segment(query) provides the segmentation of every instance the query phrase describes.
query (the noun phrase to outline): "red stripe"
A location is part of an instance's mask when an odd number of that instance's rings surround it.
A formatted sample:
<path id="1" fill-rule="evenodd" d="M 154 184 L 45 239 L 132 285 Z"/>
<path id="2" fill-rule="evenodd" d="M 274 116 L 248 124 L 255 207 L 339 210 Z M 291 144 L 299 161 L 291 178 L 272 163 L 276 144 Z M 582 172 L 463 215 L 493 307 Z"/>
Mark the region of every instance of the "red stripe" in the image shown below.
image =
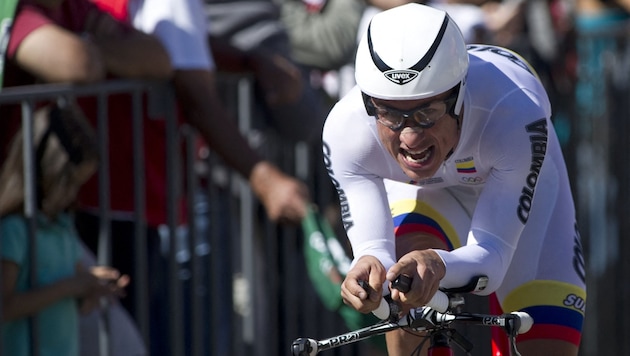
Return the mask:
<path id="1" fill-rule="evenodd" d="M 425 224 L 414 224 L 408 223 L 410 224 L 404 224 L 395 228 L 395 232 L 396 236 L 399 236 L 407 233 L 414 232 L 425 232 L 435 236 L 442 237 L 443 239 L 443 232 L 435 228 Z"/>
<path id="2" fill-rule="evenodd" d="M 448 239 L 441 230 L 435 228 L 425 224 L 404 224 L 395 228 L 395 236 L 400 236 L 408 233 L 423 232 L 427 233 L 440 239 L 449 249 L 452 245 Z"/>
<path id="3" fill-rule="evenodd" d="M 534 324 L 531 330 L 524 334 L 518 336 L 516 340 L 521 341 L 537 339 L 554 339 L 566 341 L 572 343 L 577 346 L 579 346 L 581 337 L 581 332 L 573 328 L 559 325 L 545 324 Z"/>

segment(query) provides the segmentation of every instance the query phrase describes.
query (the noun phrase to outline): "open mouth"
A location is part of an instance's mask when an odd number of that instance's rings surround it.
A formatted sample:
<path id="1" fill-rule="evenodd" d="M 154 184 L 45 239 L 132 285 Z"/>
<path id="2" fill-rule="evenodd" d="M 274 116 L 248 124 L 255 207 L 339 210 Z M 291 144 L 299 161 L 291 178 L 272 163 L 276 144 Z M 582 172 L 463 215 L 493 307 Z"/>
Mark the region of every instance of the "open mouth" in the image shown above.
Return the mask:
<path id="1" fill-rule="evenodd" d="M 434 145 L 420 151 L 408 151 L 400 148 L 400 153 L 403 157 L 405 161 L 414 165 L 422 165 L 428 162 L 432 156 L 434 152 Z"/>

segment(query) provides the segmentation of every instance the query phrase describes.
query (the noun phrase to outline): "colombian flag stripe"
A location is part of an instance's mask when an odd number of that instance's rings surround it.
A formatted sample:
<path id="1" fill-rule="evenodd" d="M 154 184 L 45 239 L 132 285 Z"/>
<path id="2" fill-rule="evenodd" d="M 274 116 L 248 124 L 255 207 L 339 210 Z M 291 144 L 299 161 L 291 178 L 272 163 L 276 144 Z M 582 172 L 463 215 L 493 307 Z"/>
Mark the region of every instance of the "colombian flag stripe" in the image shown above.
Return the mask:
<path id="1" fill-rule="evenodd" d="M 466 161 L 468 162 L 464 162 L 456 163 L 456 166 L 457 172 L 462 173 L 475 173 L 476 169 L 474 165 L 474 161 Z"/>
<path id="2" fill-rule="evenodd" d="M 415 231 L 428 233 L 437 237 L 444 241 L 450 250 L 461 246 L 460 240 L 455 230 L 445 217 L 426 203 L 412 199 L 407 199 L 394 202 L 390 205 L 394 223 L 396 236 Z"/>
<path id="3" fill-rule="evenodd" d="M 583 320 L 583 316 L 579 311 L 563 307 L 549 306 L 535 306 L 537 307 L 532 307 L 521 309 L 529 314 L 534 320 L 535 324 L 554 324 L 572 328 L 576 330 L 581 330 Z"/>
<path id="4" fill-rule="evenodd" d="M 407 233 L 414 232 L 424 232 L 433 236 L 437 237 L 444 242 L 447 246 L 449 251 L 453 249 L 452 243 L 440 228 L 431 226 L 431 221 L 427 224 L 417 223 L 412 223 L 404 222 L 403 224 L 395 228 L 395 236 L 399 236 Z"/>
<path id="5" fill-rule="evenodd" d="M 583 315 L 583 309 L 586 298 L 586 293 L 582 288 L 563 282 L 547 280 L 535 280 L 527 283 L 519 287 L 510 293 L 504 300 L 502 304 L 504 310 L 520 310 L 528 307 L 545 305 L 563 307 L 578 311 Z M 580 305 L 569 306 L 565 305 L 565 299 L 569 296 L 573 296 L 577 300 L 581 301 Z"/>
<path id="6" fill-rule="evenodd" d="M 522 310 L 531 315 L 534 320 L 534 324 L 531 330 L 523 335 L 519 335 L 519 340 L 542 339 L 559 339 L 579 345 L 581 333 L 584 316 L 584 308 L 586 301 L 586 292 L 581 288 L 574 285 L 558 281 L 544 280 L 537 280 L 525 284 L 512 291 L 505 299 L 503 303 L 503 310 Z"/>
<path id="7" fill-rule="evenodd" d="M 575 329 L 566 326 L 547 324 L 537 324 L 535 323 L 531 329 L 526 333 L 517 336 L 518 341 L 522 341 L 536 339 L 558 339 L 573 343 L 574 345 L 579 345 L 581 337 L 581 332 Z"/>

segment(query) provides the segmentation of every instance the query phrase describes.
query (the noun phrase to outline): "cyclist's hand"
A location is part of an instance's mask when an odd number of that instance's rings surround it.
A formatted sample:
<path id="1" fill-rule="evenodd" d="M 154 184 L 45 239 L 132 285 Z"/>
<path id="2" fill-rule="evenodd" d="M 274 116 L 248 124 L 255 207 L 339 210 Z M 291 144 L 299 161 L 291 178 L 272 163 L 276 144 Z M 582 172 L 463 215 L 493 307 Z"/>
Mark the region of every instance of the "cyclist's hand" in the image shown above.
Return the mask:
<path id="1" fill-rule="evenodd" d="M 381 262 L 376 257 L 370 256 L 363 256 L 357 262 L 352 269 L 348 272 L 344 281 L 341 287 L 341 293 L 344 303 L 351 306 L 362 313 L 367 313 L 376 309 L 380 304 L 382 297 L 382 287 L 385 280 L 385 269 Z M 366 291 L 359 283 L 359 281 L 364 281 L 368 282 L 370 291 Z"/>
<path id="2" fill-rule="evenodd" d="M 418 250 L 410 252 L 403 256 L 396 264 L 391 267 L 387 273 L 387 280 L 394 281 L 398 275 L 405 275 L 411 277 L 411 287 L 409 292 L 404 293 L 392 287 L 391 298 L 416 307 L 422 306 L 429 302 L 432 297 L 438 290 L 440 280 L 445 276 L 445 266 L 442 260 L 436 252 L 430 249 L 428 250 Z"/>

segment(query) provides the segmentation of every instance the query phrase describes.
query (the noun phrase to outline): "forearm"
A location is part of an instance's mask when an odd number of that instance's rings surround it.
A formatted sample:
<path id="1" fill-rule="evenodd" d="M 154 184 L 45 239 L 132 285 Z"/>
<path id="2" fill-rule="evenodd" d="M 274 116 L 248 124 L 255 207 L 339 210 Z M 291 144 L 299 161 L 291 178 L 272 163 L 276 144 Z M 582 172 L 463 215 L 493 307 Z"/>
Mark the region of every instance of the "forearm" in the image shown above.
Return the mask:
<path id="1" fill-rule="evenodd" d="M 5 322 L 32 316 L 40 312 L 46 308 L 63 299 L 76 296 L 79 292 L 76 281 L 71 277 L 57 282 L 53 284 L 36 289 L 30 290 L 23 293 L 18 293 L 4 296 L 2 308 L 3 312 L 3 320 Z"/>
<path id="2" fill-rule="evenodd" d="M 220 101 L 216 92 L 214 73 L 206 70 L 176 70 L 174 78 L 175 87 L 181 108 L 184 112 L 186 121 L 200 133 L 210 148 L 218 154 L 228 166 L 236 171 L 244 177 L 249 179 L 254 168 L 262 159 L 251 147 L 248 142 L 238 129 L 234 118 L 228 112 Z"/>
<path id="3" fill-rule="evenodd" d="M 154 38 L 149 35 L 137 32 L 123 38 L 97 38 L 93 39 L 96 45 L 99 49 L 103 57 L 104 64 L 108 72 L 116 76 L 126 78 L 157 79 L 167 79 L 171 77 L 172 73 L 169 56 L 160 43 Z"/>
<path id="4" fill-rule="evenodd" d="M 90 15 L 86 25 L 85 31 L 89 38 L 99 50 L 106 68 L 109 73 L 117 76 L 129 78 L 162 79 L 171 78 L 172 70 L 169 54 L 159 40 L 155 37 L 127 26 L 115 20 L 107 14 L 94 11 Z"/>
<path id="5" fill-rule="evenodd" d="M 15 54 L 15 59 L 21 67 L 46 82 L 88 83 L 104 79 L 106 71 L 105 66 L 100 54 L 100 50 L 89 40 L 56 25 L 50 25 L 32 33 L 23 40 Z"/>
<path id="6" fill-rule="evenodd" d="M 446 288 L 457 288 L 466 285 L 473 277 L 480 276 L 484 276 L 488 277 L 488 285 L 484 291 L 479 294 L 487 295 L 495 291 L 501 284 L 511 260 L 513 252 L 508 246 L 495 243 L 486 242 L 482 243 L 464 246 L 450 252 L 442 250 L 434 250 L 441 256 L 446 268 L 446 273 L 439 286 Z"/>

